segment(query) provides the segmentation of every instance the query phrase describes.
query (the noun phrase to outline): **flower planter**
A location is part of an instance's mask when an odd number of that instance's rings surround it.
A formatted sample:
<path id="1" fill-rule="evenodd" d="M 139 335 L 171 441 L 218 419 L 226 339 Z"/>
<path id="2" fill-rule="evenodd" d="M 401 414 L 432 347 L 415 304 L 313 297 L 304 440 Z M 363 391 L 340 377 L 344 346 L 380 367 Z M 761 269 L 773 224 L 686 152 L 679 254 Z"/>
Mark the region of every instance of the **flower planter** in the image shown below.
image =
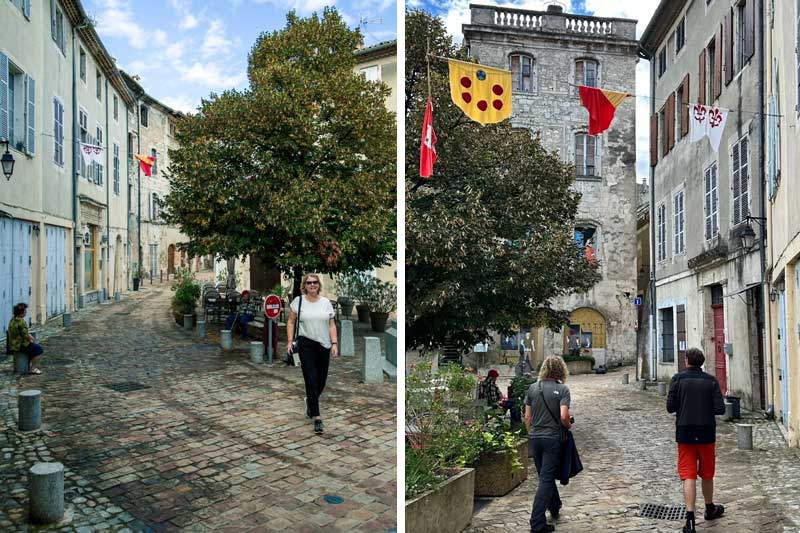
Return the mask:
<path id="1" fill-rule="evenodd" d="M 182 313 L 174 312 L 173 310 L 173 314 L 175 322 L 182 327 L 183 327 L 184 323 L 183 319 L 184 315 L 189 313 Z M 197 322 L 197 315 L 194 313 L 192 313 L 192 324 L 196 324 Z"/>
<path id="2" fill-rule="evenodd" d="M 568 370 L 571 375 L 584 374 L 592 373 L 592 366 L 590 362 L 586 361 L 567 361 L 566 363 Z"/>
<path id="3" fill-rule="evenodd" d="M 385 332 L 386 327 L 389 315 L 389 313 L 383 313 L 372 311 L 370 313 L 370 319 L 372 331 L 377 332 Z"/>
<path id="4" fill-rule="evenodd" d="M 349 299 L 341 298 L 338 301 L 341 307 L 341 313 L 342 319 L 349 320 L 354 306 L 352 302 Z"/>
<path id="5" fill-rule="evenodd" d="M 469 525 L 473 511 L 474 486 L 475 482 L 475 469 L 457 469 L 455 474 L 435 489 L 424 493 L 406 503 L 405 509 L 406 525 L 405 529 L 410 533 L 458 533 L 462 531 Z"/>
<path id="6" fill-rule="evenodd" d="M 139 290 L 140 280 L 139 278 L 135 277 L 133 279 L 132 277 L 133 285 L 133 291 L 137 291 Z"/>
<path id="7" fill-rule="evenodd" d="M 502 497 L 524 482 L 528 476 L 528 439 L 520 439 L 517 444 L 516 452 L 505 451 L 482 455 L 475 465 L 475 478 L 474 495 L 478 497 Z M 514 453 L 518 456 L 522 464 L 522 468 L 512 473 L 512 462 Z"/>
<path id="8" fill-rule="evenodd" d="M 370 322 L 370 310 L 368 305 L 359 304 L 356 307 L 359 322 Z"/>

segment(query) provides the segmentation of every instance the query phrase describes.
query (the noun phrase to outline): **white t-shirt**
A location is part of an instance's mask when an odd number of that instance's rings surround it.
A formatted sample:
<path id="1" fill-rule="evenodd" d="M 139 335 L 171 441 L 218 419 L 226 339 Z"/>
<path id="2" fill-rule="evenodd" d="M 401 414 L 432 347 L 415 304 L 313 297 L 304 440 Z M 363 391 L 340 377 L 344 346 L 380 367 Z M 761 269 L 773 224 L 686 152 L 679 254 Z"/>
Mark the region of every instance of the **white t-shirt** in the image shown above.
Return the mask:
<path id="1" fill-rule="evenodd" d="M 302 307 L 300 307 L 300 321 L 298 335 L 320 343 L 323 347 L 328 348 L 332 346 L 329 327 L 330 321 L 335 315 L 331 301 L 324 297 L 320 297 L 317 301 L 313 302 L 309 301 L 306 297 L 303 297 Z M 297 316 L 299 303 L 299 296 L 292 301 L 290 307 Z"/>

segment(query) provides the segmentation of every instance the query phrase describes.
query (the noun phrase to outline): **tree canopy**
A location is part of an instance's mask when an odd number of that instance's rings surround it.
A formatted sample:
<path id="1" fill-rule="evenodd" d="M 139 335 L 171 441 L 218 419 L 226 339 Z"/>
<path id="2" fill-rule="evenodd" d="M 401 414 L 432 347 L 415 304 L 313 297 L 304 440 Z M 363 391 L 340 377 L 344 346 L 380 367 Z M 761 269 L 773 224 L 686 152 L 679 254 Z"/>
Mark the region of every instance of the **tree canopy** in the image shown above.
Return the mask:
<path id="1" fill-rule="evenodd" d="M 178 225 L 189 240 L 184 246 L 191 255 L 216 254 L 226 258 L 252 255 L 285 272 L 310 271 L 330 273 L 374 268 L 390 261 L 396 249 L 396 125 L 394 114 L 383 106 L 390 89 L 382 83 L 371 82 L 355 71 L 355 51 L 362 42 L 361 34 L 349 29 L 335 10 L 327 7 L 322 14 L 300 19 L 294 12 L 288 13 L 286 28 L 259 36 L 248 57 L 249 88 L 242 91 L 230 90 L 203 100 L 197 112 L 180 121 L 176 137 L 181 147 L 169 153 L 171 192 L 165 203 L 167 220 Z"/>
<path id="2" fill-rule="evenodd" d="M 558 155 L 547 151 L 530 130 L 513 128 L 510 121 L 484 126 L 471 121 L 450 100 L 447 62 L 431 59 L 431 85 L 438 158 L 432 177 L 420 186 L 419 174 L 420 135 L 427 96 L 426 39 L 432 55 L 467 60 L 465 52 L 456 48 L 446 33 L 442 21 L 419 9 L 406 12 L 406 347 L 442 346 L 447 340 L 465 349 L 488 337 L 491 331 L 510 333 L 521 325 L 546 326 L 557 330 L 567 321 L 567 313 L 554 307 L 557 298 L 578 291 L 586 291 L 600 279 L 596 263 L 587 260 L 574 239 L 573 231 L 580 195 L 571 188 L 575 174 L 574 167 L 561 161 Z"/>

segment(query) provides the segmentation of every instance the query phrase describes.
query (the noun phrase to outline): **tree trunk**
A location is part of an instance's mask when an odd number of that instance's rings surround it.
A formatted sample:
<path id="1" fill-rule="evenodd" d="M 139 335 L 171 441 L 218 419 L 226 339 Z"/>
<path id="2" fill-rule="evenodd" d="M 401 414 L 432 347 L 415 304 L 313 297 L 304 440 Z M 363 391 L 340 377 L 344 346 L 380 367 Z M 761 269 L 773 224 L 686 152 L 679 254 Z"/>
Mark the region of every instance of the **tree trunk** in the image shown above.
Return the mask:
<path id="1" fill-rule="evenodd" d="M 303 273 L 302 267 L 295 267 L 294 272 L 293 289 L 292 294 L 293 298 L 300 296 L 301 292 L 301 284 Z"/>

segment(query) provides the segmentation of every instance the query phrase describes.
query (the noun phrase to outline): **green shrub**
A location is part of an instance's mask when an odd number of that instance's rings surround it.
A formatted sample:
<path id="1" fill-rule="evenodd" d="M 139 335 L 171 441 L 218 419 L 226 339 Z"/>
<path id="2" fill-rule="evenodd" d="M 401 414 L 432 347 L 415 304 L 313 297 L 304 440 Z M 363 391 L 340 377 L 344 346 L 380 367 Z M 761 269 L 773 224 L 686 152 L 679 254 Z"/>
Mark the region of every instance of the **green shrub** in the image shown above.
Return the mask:
<path id="1" fill-rule="evenodd" d="M 595 360 L 592 356 L 574 355 L 571 352 L 570 354 L 566 354 L 562 356 L 565 362 L 589 362 L 594 369 L 595 364 Z"/>
<path id="2" fill-rule="evenodd" d="M 200 284 L 196 281 L 190 268 L 186 267 L 181 267 L 176 270 L 175 277 L 171 287 L 174 292 L 171 302 L 171 307 L 174 312 L 180 315 L 189 314 L 194 314 L 197 303 L 201 293 Z"/>

